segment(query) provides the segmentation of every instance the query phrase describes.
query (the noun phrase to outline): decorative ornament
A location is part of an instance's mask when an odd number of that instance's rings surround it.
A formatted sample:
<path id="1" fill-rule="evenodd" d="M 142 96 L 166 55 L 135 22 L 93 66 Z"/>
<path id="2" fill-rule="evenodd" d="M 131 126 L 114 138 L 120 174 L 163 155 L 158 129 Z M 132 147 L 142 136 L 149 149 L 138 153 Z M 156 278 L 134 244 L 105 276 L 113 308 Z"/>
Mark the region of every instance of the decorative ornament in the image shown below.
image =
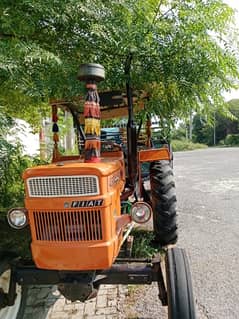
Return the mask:
<path id="1" fill-rule="evenodd" d="M 57 107 L 58 106 L 54 105 L 52 107 L 52 120 L 53 124 L 52 128 L 53 136 L 54 145 L 53 154 L 53 161 L 56 161 L 59 157 L 60 155 L 58 147 L 59 137 L 59 128 L 57 122 L 58 122 Z"/>
<path id="2" fill-rule="evenodd" d="M 100 162 L 100 151 L 101 147 L 100 138 L 100 104 L 99 96 L 97 90 L 97 85 L 96 83 L 104 79 L 105 75 L 104 73 L 104 69 L 101 65 L 97 64 L 84 64 L 80 66 L 78 77 L 82 81 L 86 82 L 87 95 L 85 99 L 84 108 L 85 127 L 84 129 L 86 137 L 85 146 L 85 162 Z"/>

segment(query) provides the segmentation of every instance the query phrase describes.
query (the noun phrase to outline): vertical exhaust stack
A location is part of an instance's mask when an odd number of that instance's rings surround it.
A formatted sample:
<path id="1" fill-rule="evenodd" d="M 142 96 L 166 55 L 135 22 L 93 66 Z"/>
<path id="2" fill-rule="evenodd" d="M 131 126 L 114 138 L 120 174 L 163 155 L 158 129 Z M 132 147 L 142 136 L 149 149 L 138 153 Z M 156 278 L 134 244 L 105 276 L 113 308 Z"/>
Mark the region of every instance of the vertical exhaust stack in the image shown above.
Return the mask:
<path id="1" fill-rule="evenodd" d="M 91 163 L 95 163 L 100 161 L 100 151 L 101 147 L 100 142 L 100 103 L 99 96 L 97 90 L 97 83 L 105 79 L 105 71 L 103 66 L 99 64 L 90 63 L 80 65 L 80 67 L 78 75 L 78 79 L 86 83 L 87 93 L 84 106 L 85 132 L 86 139 L 85 142 L 85 162 Z"/>

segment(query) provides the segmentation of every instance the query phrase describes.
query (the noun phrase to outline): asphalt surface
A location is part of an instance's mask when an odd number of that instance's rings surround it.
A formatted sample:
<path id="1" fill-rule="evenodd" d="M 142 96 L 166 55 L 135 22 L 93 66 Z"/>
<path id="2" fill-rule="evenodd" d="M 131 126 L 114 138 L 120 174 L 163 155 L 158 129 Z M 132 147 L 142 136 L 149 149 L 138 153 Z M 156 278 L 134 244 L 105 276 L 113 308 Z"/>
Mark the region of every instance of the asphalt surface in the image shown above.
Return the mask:
<path id="1" fill-rule="evenodd" d="M 175 164 L 174 168 L 177 191 L 180 235 L 179 240 L 179 245 L 185 248 L 190 258 L 192 277 L 193 275 L 194 293 L 200 318 L 231 319 L 239 318 L 239 196 L 239 148 L 210 148 L 210 149 L 187 152 L 175 153 Z"/>
<path id="2" fill-rule="evenodd" d="M 239 148 L 208 148 L 210 149 L 174 153 L 174 172 L 176 185 L 179 229 L 179 237 L 178 246 L 186 249 L 189 259 L 193 282 L 197 314 L 197 319 L 239 319 L 239 313 Z M 167 309 L 160 306 L 157 296 L 158 292 L 157 285 L 139 288 L 134 296 L 134 301 L 129 304 L 129 310 L 133 315 L 127 317 L 146 319 L 167 319 Z"/>

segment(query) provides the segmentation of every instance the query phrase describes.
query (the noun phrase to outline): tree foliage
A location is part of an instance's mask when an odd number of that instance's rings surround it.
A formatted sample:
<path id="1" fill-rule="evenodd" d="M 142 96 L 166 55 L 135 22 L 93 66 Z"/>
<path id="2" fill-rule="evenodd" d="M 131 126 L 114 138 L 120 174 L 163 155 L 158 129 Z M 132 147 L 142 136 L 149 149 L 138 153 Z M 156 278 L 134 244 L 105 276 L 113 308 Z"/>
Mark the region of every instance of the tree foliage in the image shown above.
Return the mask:
<path id="1" fill-rule="evenodd" d="M 1 183 L 0 184 L 0 211 L 4 208 L 8 207 L 13 199 L 16 205 L 22 199 L 18 198 L 24 193 L 20 190 L 23 190 L 23 186 L 21 181 L 21 170 L 24 160 L 21 156 L 20 145 L 12 145 L 6 141 L 6 134 L 13 125 L 14 124 L 13 120 L 9 117 L 3 117 L 0 109 L 0 166 L 1 167 L 0 174 Z M 25 164 L 23 168 L 26 168 Z"/>
<path id="2" fill-rule="evenodd" d="M 209 121 L 206 117 L 198 114 L 195 115 L 193 121 L 193 129 L 194 141 L 201 143 L 204 143 L 208 145 L 214 145 L 214 132 L 215 134 L 215 143 L 217 144 L 221 141 L 225 140 L 228 135 L 233 136 L 231 135 L 239 134 L 239 99 L 233 99 L 227 103 L 228 110 L 229 114 L 224 114 L 217 111 L 214 115 L 215 116 L 213 122 Z"/>
<path id="3" fill-rule="evenodd" d="M 39 158 L 31 158 L 23 154 L 23 149 L 19 141 L 16 140 L 15 143 L 8 142 L 7 136 L 13 128 L 15 124 L 13 119 L 8 116 L 4 116 L 2 107 L 0 107 L 0 168 L 0 181 L 1 179 L 0 188 L 0 214 L 8 209 L 13 206 L 17 207 L 23 205 L 24 193 L 23 181 L 21 176 L 23 172 L 27 167 L 35 165 L 40 163 Z"/>
<path id="4" fill-rule="evenodd" d="M 70 98 L 83 92 L 83 85 L 75 80 L 79 63 L 94 62 L 104 64 L 108 76 L 100 88 L 125 88 L 124 62 L 129 53 L 133 51 L 132 79 L 134 89 L 148 91 L 150 95 L 146 111 L 155 113 L 162 118 L 173 119 L 185 116 L 193 109 L 209 114 L 215 106 L 219 108 L 225 106 L 222 94 L 222 90 L 228 90 L 235 85 L 235 81 L 238 76 L 237 58 L 233 36 L 227 37 L 228 25 L 232 20 L 233 11 L 220 0 L 120 0 L 103 1 L 95 0 L 57 0 L 48 2 L 41 0 L 2 0 L 0 4 L 0 79 L 1 83 L 0 104 L 4 106 L 6 113 L 17 115 L 37 123 L 40 116 L 46 112 L 46 106 L 50 98 Z"/>
<path id="5" fill-rule="evenodd" d="M 193 119 L 193 141 L 197 143 L 201 143 L 209 145 L 213 145 L 214 141 L 214 129 L 213 125 L 209 122 L 208 122 L 206 117 L 199 114 L 196 114 Z"/>

